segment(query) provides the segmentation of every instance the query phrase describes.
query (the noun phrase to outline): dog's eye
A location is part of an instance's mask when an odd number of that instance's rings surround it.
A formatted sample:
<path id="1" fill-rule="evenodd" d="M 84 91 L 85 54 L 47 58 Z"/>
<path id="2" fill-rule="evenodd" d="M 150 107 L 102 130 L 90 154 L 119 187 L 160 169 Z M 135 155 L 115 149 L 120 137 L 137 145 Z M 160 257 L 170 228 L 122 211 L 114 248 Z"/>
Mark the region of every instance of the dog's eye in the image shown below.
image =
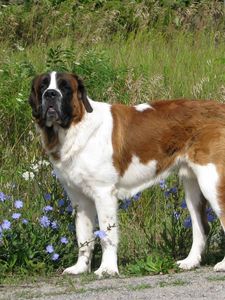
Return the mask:
<path id="1" fill-rule="evenodd" d="M 48 78 L 44 78 L 41 83 L 40 86 L 40 90 L 42 94 L 47 88 L 49 84 L 49 82 Z"/>
<path id="2" fill-rule="evenodd" d="M 66 92 L 70 92 L 71 90 L 70 84 L 65 80 L 62 80 L 59 84 L 59 86 L 60 90 Z"/>

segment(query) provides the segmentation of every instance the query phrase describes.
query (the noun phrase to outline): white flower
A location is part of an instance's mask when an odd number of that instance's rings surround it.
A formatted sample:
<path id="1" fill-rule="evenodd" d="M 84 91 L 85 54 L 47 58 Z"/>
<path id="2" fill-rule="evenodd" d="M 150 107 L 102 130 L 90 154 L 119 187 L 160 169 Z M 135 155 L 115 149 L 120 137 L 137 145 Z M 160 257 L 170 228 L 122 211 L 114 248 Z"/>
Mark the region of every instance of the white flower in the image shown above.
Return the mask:
<path id="1" fill-rule="evenodd" d="M 48 161 L 45 160 L 41 160 L 36 163 L 33 163 L 31 164 L 31 168 L 33 172 L 38 172 L 42 167 L 47 166 L 50 164 Z"/>
<path id="2" fill-rule="evenodd" d="M 41 160 L 37 163 L 41 166 L 48 166 L 50 163 L 48 161 L 44 160 Z"/>
<path id="3" fill-rule="evenodd" d="M 26 181 L 34 179 L 35 176 L 33 172 L 29 172 L 27 171 L 23 173 L 22 172 L 22 176 Z"/>
<path id="4" fill-rule="evenodd" d="M 31 164 L 31 169 L 35 172 L 37 172 L 39 169 L 39 164 Z"/>

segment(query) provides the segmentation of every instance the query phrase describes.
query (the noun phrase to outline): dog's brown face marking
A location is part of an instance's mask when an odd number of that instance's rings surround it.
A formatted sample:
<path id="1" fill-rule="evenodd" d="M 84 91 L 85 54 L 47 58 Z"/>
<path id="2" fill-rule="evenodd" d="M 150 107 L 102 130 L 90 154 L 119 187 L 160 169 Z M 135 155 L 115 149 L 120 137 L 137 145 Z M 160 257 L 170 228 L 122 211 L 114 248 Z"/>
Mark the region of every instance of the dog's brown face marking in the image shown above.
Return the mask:
<path id="1" fill-rule="evenodd" d="M 44 134 L 44 141 L 45 147 L 49 152 L 56 148 L 59 142 L 58 135 L 58 128 L 61 127 L 65 129 L 69 128 L 72 125 L 74 125 L 81 121 L 86 110 L 88 112 L 92 112 L 92 108 L 88 100 L 83 83 L 77 75 L 66 73 L 61 73 L 51 72 L 53 73 L 42 74 L 38 76 L 33 80 L 29 102 L 31 106 L 33 116 Z"/>

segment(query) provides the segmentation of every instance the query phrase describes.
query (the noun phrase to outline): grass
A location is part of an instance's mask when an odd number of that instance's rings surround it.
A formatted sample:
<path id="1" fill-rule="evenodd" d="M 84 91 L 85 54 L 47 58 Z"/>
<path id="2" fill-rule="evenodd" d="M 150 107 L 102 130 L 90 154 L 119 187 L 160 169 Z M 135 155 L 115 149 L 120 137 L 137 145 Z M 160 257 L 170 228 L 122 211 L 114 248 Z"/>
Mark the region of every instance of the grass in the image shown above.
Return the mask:
<path id="1" fill-rule="evenodd" d="M 0 113 L 1 117 L 0 130 L 0 167 L 0 191 L 11 197 L 0 203 L 0 225 L 5 219 L 10 220 L 12 229 L 4 233 L 3 241 L 0 245 L 0 271 L 2 279 L 10 274 L 28 275 L 35 273 L 42 274 L 58 272 L 75 262 L 77 253 L 76 243 L 73 232 L 68 231 L 68 225 L 73 223 L 74 216 L 66 210 L 70 203 L 64 192 L 51 173 L 51 166 L 42 164 L 48 159 L 43 153 L 32 122 L 30 109 L 27 103 L 32 78 L 38 73 L 50 70 L 64 70 L 77 73 L 83 78 L 89 94 L 94 100 L 134 104 L 158 99 L 187 98 L 203 100 L 211 98 L 221 102 L 225 102 L 225 78 L 224 71 L 225 61 L 224 50 L 223 25 L 212 25 L 214 6 L 208 9 L 209 15 L 208 22 L 199 30 L 195 32 L 173 23 L 163 23 L 168 16 L 179 16 L 178 12 L 169 6 L 162 7 L 158 22 L 150 26 L 135 14 L 136 8 L 154 14 L 152 9 L 139 3 L 132 9 L 132 3 L 126 6 L 112 1 L 98 1 L 100 7 L 93 7 L 93 0 L 84 5 L 79 4 L 71 14 L 71 1 L 62 1 L 58 6 L 51 1 L 46 1 L 41 9 L 27 1 L 27 5 L 13 5 L 4 7 L 0 15 L 0 30 L 2 34 L 0 40 Z M 174 260 L 185 256 L 190 248 L 191 240 L 191 228 L 185 228 L 184 223 L 188 216 L 188 211 L 180 206 L 184 197 L 182 189 L 175 175 L 166 182 L 167 186 L 163 189 L 158 186 L 144 192 L 138 201 L 132 201 L 130 206 L 119 211 L 121 236 L 119 251 L 119 259 L 122 272 L 129 274 L 167 273 L 174 268 Z M 210 247 L 207 251 L 217 251 L 225 241 L 218 228 L 218 221 L 211 222 Z M 58 228 L 43 228 L 40 224 L 40 219 L 45 213 L 51 222 L 57 221 Z M 51 244 L 60 256 L 58 260 L 52 262 L 52 256 L 46 253 L 46 246 Z M 98 244 L 95 250 L 93 268 L 96 269 L 99 263 L 100 249 Z M 17 199 L 22 199 L 24 207 L 18 210 L 14 207 Z M 26 172 L 33 172 L 34 179 L 25 180 L 22 175 Z M 53 212 L 44 213 L 43 208 L 48 205 L 53 206 Z M 13 220 L 11 215 L 16 212 L 22 214 L 19 220 Z M 165 196 L 165 192 L 175 186 L 178 191 Z M 69 242 L 65 245 L 60 243 L 61 236 L 66 236 Z M 190 29 L 193 20 L 183 21 Z M 22 224 L 22 218 L 28 219 L 28 225 Z M 51 193 L 50 201 L 45 199 L 45 195 Z M 62 207 L 58 203 L 62 198 L 65 202 Z M 120 12 L 119 16 L 114 15 L 116 8 Z M 35 164 L 39 164 L 38 171 L 34 171 Z M 67 18 L 69 25 L 63 26 Z M 34 20 L 38 20 L 37 25 L 33 26 Z M 44 7 L 49 14 L 43 14 Z M 113 17 L 106 22 L 109 15 Z M 194 9 L 188 6 L 184 9 Z"/>

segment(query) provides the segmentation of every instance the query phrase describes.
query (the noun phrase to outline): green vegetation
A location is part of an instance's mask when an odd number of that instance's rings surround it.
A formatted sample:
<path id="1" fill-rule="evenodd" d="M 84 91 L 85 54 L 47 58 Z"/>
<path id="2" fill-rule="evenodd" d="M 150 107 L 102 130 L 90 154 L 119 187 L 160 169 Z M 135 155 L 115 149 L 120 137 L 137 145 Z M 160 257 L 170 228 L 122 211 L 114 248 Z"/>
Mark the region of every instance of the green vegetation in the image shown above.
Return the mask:
<path id="1" fill-rule="evenodd" d="M 28 0 L 18 4 L 9 4 L 5 1 L 0 1 L 0 140 L 0 249 L 0 277 L 10 273 L 28 274 L 37 273 L 45 274 L 56 270 L 60 271 L 71 264 L 76 260 L 77 250 L 72 225 L 74 217 L 70 209 L 69 200 L 51 172 L 51 166 L 46 163 L 47 158 L 43 153 L 31 119 L 31 112 L 27 102 L 32 78 L 35 74 L 52 70 L 63 70 L 77 73 L 83 78 L 90 97 L 98 101 L 118 102 L 134 104 L 159 99 L 184 98 L 203 99 L 210 98 L 225 102 L 225 58 L 224 33 L 225 25 L 223 1 L 190 1 L 186 0 L 150 1 L 108 1 L 102 0 L 88 1 L 62 1 L 56 0 L 34 1 Z M 172 176 L 168 181 L 143 193 L 138 201 L 134 200 L 124 204 L 120 210 L 120 229 L 121 235 L 119 253 L 120 266 L 123 272 L 130 274 L 166 273 L 174 269 L 174 260 L 186 255 L 190 248 L 191 238 L 190 220 L 183 201 L 184 195 L 176 177 Z M 208 209 L 208 217 L 211 225 L 210 242 L 210 251 L 218 251 L 224 242 L 224 237 L 212 212 Z M 100 249 L 97 245 L 95 250 L 93 268 L 98 268 Z M 16 202 L 19 198 L 23 202 L 22 207 Z M 45 248 L 53 245 L 53 251 Z M 41 219 L 44 215 L 48 217 L 45 221 Z M 61 237 L 67 238 L 61 243 Z"/>

